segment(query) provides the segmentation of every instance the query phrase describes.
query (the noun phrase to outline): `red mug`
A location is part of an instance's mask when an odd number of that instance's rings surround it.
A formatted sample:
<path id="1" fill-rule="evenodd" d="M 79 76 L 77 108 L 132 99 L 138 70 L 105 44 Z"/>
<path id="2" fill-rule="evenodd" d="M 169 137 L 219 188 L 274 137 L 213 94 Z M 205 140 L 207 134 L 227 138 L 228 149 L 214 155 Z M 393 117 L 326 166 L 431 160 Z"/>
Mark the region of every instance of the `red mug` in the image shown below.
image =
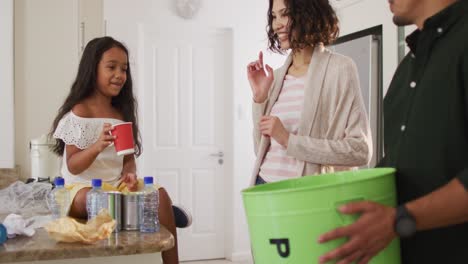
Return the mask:
<path id="1" fill-rule="evenodd" d="M 135 152 L 134 145 L 133 135 L 132 122 L 124 122 L 126 123 L 121 123 L 113 125 L 112 127 L 111 134 L 116 137 L 116 138 L 113 143 L 118 156 L 132 154 Z"/>

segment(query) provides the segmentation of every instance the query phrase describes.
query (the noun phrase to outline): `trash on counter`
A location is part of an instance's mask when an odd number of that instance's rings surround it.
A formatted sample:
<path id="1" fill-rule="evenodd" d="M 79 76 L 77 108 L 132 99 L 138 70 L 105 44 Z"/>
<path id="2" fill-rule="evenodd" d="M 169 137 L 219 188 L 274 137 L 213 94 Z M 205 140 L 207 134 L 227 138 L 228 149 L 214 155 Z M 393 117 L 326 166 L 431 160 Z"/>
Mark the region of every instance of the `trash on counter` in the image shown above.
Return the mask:
<path id="1" fill-rule="evenodd" d="M 106 199 L 107 209 L 112 218 L 116 221 L 116 226 L 114 230 L 114 232 L 119 232 L 121 229 L 121 225 L 122 211 L 121 206 L 122 194 L 119 192 L 112 191 L 110 192 L 104 192 L 104 196 L 102 196 Z"/>
<path id="2" fill-rule="evenodd" d="M 10 214 L 4 219 L 3 224 L 7 230 L 7 234 L 8 238 L 13 238 L 17 236 L 18 235 L 25 235 L 30 237 L 34 235 L 35 233 L 35 229 L 30 225 L 33 223 L 34 219 L 31 218 L 26 220 L 21 216 L 16 214 Z"/>
<path id="3" fill-rule="evenodd" d="M 48 233 L 49 237 L 57 241 L 70 243 L 77 242 L 88 244 L 92 244 L 100 240 L 109 238 L 116 225 L 116 221 L 112 219 L 107 210 L 104 209 L 94 218 L 90 220 L 85 224 L 79 222 L 75 219 L 68 217 L 64 217 L 50 222 L 44 226 L 44 227 Z"/>
<path id="4" fill-rule="evenodd" d="M 146 233 L 157 232 L 160 230 L 160 224 L 158 216 L 159 198 L 159 192 L 154 188 L 152 176 L 145 176 L 144 181 L 145 186 L 139 201 L 139 206 L 140 232 Z"/>
<path id="5" fill-rule="evenodd" d="M 89 220 L 95 217 L 100 211 L 101 210 L 108 207 L 106 196 L 103 191 L 102 188 L 102 180 L 98 178 L 92 179 L 92 189 L 86 193 L 86 205 L 88 216 L 88 220 Z"/>
<path id="6" fill-rule="evenodd" d="M 7 231 L 4 225 L 2 224 L 0 224 L 0 245 L 4 243 L 7 239 Z"/>
<path id="7" fill-rule="evenodd" d="M 47 215 L 51 214 L 46 202 L 46 198 L 53 186 L 49 183 L 43 183 L 33 182 L 29 184 L 26 184 L 20 181 L 17 181 L 6 188 L 0 190 L 0 214 L 6 215 L 12 213 L 20 215 L 26 218 L 39 215 Z"/>
<path id="8" fill-rule="evenodd" d="M 66 217 L 68 213 L 68 210 L 70 206 L 70 194 L 69 190 L 65 188 L 65 182 L 64 178 L 60 177 L 56 177 L 54 181 L 55 187 L 49 194 L 47 198 L 47 203 L 50 210 L 54 219 L 58 219 L 62 217 Z"/>

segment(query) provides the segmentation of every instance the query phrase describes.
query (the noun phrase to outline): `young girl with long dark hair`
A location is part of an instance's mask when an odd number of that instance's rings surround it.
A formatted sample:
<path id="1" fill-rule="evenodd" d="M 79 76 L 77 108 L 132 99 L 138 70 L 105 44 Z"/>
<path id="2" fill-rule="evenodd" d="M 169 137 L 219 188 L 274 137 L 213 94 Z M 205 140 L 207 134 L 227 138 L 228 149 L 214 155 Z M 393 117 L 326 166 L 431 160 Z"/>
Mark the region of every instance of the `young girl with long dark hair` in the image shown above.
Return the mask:
<path id="1" fill-rule="evenodd" d="M 127 48 L 121 43 L 110 37 L 102 37 L 91 40 L 87 45 L 83 53 L 76 78 L 66 99 L 53 123 L 52 135 L 56 140 L 54 152 L 63 157 L 61 172 L 71 190 L 71 205 L 69 211 L 69 216 L 77 218 L 87 219 L 86 202 L 86 195 L 90 188 L 91 178 L 102 178 L 103 190 L 133 191 L 140 190 L 144 187 L 137 179 L 135 158 L 141 154 L 142 149 L 137 116 L 137 103 L 133 94 L 132 80 Z M 178 263 L 177 236 L 171 199 L 165 189 L 159 186 L 155 186 L 159 192 L 159 219 L 161 224 L 168 228 L 175 238 L 175 246 L 170 250 L 162 253 L 164 263 Z M 135 154 L 118 156 L 114 148 L 110 147 L 116 137 L 109 134 L 114 124 L 119 124 L 124 122 L 132 122 Z"/>

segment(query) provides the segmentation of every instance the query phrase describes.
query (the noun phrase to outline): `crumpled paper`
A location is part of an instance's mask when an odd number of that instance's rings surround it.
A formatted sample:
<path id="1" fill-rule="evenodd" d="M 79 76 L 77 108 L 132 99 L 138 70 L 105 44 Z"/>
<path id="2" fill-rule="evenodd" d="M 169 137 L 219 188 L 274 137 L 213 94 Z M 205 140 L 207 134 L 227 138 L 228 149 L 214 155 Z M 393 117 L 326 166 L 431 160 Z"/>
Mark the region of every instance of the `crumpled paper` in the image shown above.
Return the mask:
<path id="1" fill-rule="evenodd" d="M 116 225 L 116 221 L 110 216 L 107 210 L 101 210 L 99 214 L 94 218 L 90 220 L 85 224 L 81 223 L 74 219 L 69 217 L 63 217 L 48 223 L 44 227 L 48 233 L 49 237 L 57 241 L 70 243 L 77 242 L 88 244 L 92 244 L 100 240 L 109 238 Z"/>
<path id="2" fill-rule="evenodd" d="M 29 219 L 25 220 L 21 215 L 13 214 L 9 214 L 4 220 L 3 224 L 7 230 L 7 234 L 8 238 L 13 238 L 17 235 L 25 235 L 30 237 L 34 235 L 35 234 L 35 230 L 34 229 L 31 225 L 34 219 Z"/>

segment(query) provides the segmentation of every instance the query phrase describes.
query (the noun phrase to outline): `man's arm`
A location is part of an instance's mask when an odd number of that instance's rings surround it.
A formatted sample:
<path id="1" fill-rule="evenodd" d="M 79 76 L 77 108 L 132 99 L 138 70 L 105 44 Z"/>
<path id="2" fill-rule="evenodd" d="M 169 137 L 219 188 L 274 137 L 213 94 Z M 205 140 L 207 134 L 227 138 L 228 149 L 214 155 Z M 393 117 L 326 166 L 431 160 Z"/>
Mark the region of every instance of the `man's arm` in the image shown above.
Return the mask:
<path id="1" fill-rule="evenodd" d="M 339 238 L 348 237 L 348 242 L 336 249 L 324 255 L 319 259 L 320 263 L 325 263 L 331 260 L 344 260 L 339 263 L 351 263 L 358 259 L 363 263 L 369 261 L 389 244 L 396 236 L 394 229 L 395 214 L 396 216 L 395 208 L 389 207 L 374 202 L 366 201 L 348 204 L 340 208 L 340 212 L 346 214 L 361 214 L 360 218 L 354 223 L 348 226 L 338 228 L 321 236 L 318 241 L 322 243 Z M 461 182 L 459 178 L 455 178 L 447 184 L 431 193 L 420 198 L 407 203 L 407 208 L 416 220 L 417 230 L 422 230 L 458 224 L 468 222 L 468 192 L 465 187 Z"/>
<path id="2" fill-rule="evenodd" d="M 468 192 L 458 178 L 455 178 L 443 187 L 423 197 L 407 203 L 406 206 L 415 219 L 417 230 L 423 230 L 430 229 L 468 222 Z"/>

